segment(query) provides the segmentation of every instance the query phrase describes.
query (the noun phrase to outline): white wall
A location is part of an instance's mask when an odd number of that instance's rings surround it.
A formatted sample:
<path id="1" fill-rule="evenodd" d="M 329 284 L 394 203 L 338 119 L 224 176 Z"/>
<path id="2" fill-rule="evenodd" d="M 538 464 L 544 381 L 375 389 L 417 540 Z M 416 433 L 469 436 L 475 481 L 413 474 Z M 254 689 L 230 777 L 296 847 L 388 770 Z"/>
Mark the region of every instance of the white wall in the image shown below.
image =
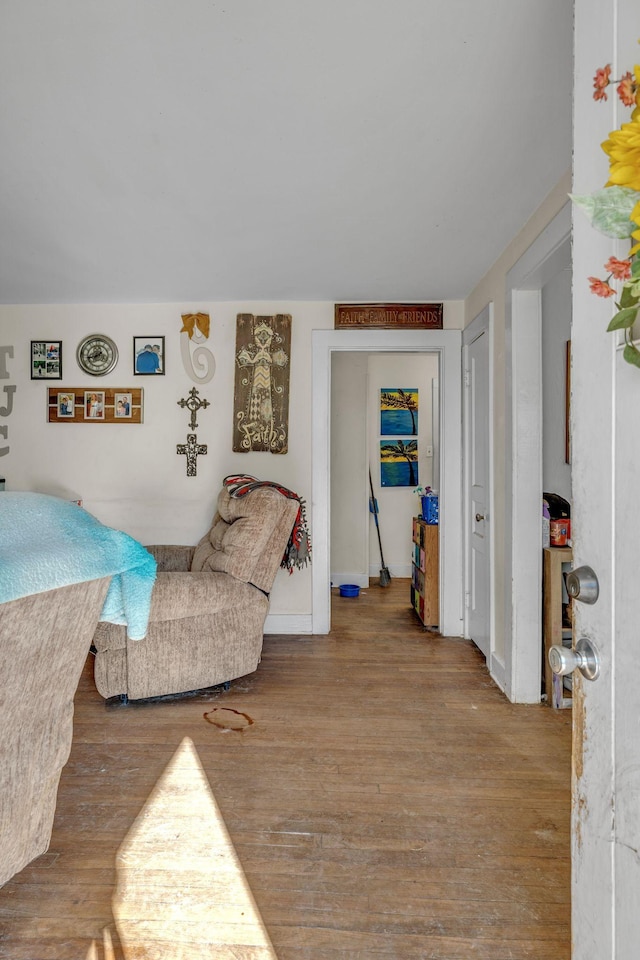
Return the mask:
<path id="1" fill-rule="evenodd" d="M 334 303 L 313 301 L 279 302 L 238 301 L 150 304 L 0 305 L 0 348 L 11 345 L 14 357 L 5 356 L 8 377 L 0 386 L 16 386 L 10 414 L 0 420 L 7 437 L 0 433 L 0 475 L 5 476 L 8 490 L 31 490 L 72 497 L 82 496 L 86 508 L 106 524 L 125 531 L 143 543 L 196 543 L 210 525 L 222 477 L 237 471 L 284 483 L 305 499 L 311 519 L 311 331 L 334 328 Z M 238 312 L 260 314 L 291 313 L 292 319 L 289 426 L 289 449 L 286 455 L 232 453 L 235 329 Z M 144 392 L 144 424 L 48 424 L 45 402 L 48 386 L 88 388 L 141 387 Z M 309 568 L 289 576 L 280 571 L 274 585 L 268 629 L 280 632 L 308 632 L 311 628 L 311 573 Z M 181 313 L 202 311 L 211 314 L 211 332 L 207 345 L 215 356 L 216 373 L 208 385 L 194 384 L 183 368 L 180 352 Z M 114 371 L 106 377 L 91 378 L 81 372 L 74 357 L 77 345 L 85 334 L 103 332 L 115 340 L 121 357 Z M 190 417 L 177 403 L 195 385 L 210 405 L 198 415 L 197 441 L 208 444 L 208 454 L 198 458 L 197 477 L 187 478 L 185 457 L 176 455 L 176 444 L 185 442 Z M 47 338 L 63 341 L 63 380 L 44 383 L 29 380 L 30 340 Z M 133 376 L 133 336 L 166 336 L 166 375 L 158 378 Z M 459 329 L 463 319 L 463 302 L 445 302 L 444 328 Z"/>
<path id="2" fill-rule="evenodd" d="M 427 446 L 433 447 L 432 382 L 438 375 L 437 355 L 423 354 L 363 353 L 337 352 L 332 358 L 331 477 L 331 580 L 333 584 L 350 583 L 367 586 L 370 577 L 378 578 L 381 566 L 380 551 L 374 517 L 369 511 L 369 466 L 379 510 L 380 533 L 385 564 L 394 577 L 411 577 L 411 519 L 419 512 L 420 502 L 413 487 L 381 488 L 380 480 L 379 444 L 380 438 L 380 389 L 392 387 L 409 387 L 419 389 L 418 434 L 419 484 L 424 486 L 432 484 L 433 456 L 427 457 Z"/>
<path id="3" fill-rule="evenodd" d="M 438 377 L 438 357 L 430 354 L 370 354 L 368 369 L 368 419 L 369 459 L 375 494 L 378 500 L 380 532 L 385 563 L 394 577 L 411 577 L 412 531 L 412 517 L 419 513 L 420 501 L 413 487 L 381 487 L 379 451 L 380 438 L 380 389 L 385 388 L 417 388 L 419 393 L 418 429 L 419 486 L 432 485 L 433 457 L 426 457 L 427 447 L 433 445 L 432 416 L 432 380 Z M 379 546 L 372 516 L 369 546 L 370 576 L 378 576 L 381 564 Z"/>
<path id="4" fill-rule="evenodd" d="M 333 326 L 333 303 L 221 302 L 217 303 L 0 306 L 0 345 L 13 345 L 14 357 L 6 359 L 9 376 L 3 383 L 17 386 L 11 414 L 2 421 L 9 435 L 0 444 L 10 450 L 0 461 L 0 474 L 6 477 L 8 490 L 32 490 L 66 496 L 82 495 L 86 508 L 106 524 L 123 530 L 144 543 L 196 543 L 209 526 L 223 476 L 238 471 L 283 483 L 305 499 L 311 514 L 310 368 L 311 330 Z M 289 449 L 286 455 L 232 453 L 235 325 L 237 312 L 272 314 L 286 311 L 293 316 L 290 378 Z M 207 343 L 217 360 L 214 378 L 197 389 L 212 404 L 198 415 L 197 441 L 208 444 L 208 454 L 198 458 L 197 477 L 187 478 L 185 457 L 176 455 L 176 444 L 186 440 L 190 415 L 177 404 L 195 384 L 185 372 L 180 355 L 181 313 L 209 311 L 212 329 Z M 46 423 L 47 386 L 144 388 L 144 421 L 143 425 Z M 121 355 L 116 369 L 106 377 L 92 378 L 80 372 L 74 353 L 83 335 L 104 332 L 114 339 Z M 290 575 L 279 572 L 272 595 L 271 614 L 310 615 L 311 606 L 311 576 L 308 568 Z M 44 383 L 29 380 L 30 339 L 61 339 L 63 344 L 63 380 Z M 133 336 L 166 335 L 166 375 L 157 378 L 133 376 Z"/>
<path id="5" fill-rule="evenodd" d="M 566 461 L 565 438 L 566 374 L 566 345 L 571 336 L 571 270 L 565 269 L 552 278 L 542 289 L 541 296 L 542 318 L 542 383 L 543 405 L 543 491 L 556 493 L 571 502 L 571 466 Z"/>
<path id="6" fill-rule="evenodd" d="M 330 530 L 331 582 L 335 586 L 345 583 L 354 583 L 362 587 L 368 586 L 369 578 L 368 565 L 368 488 L 366 410 L 368 355 L 364 353 L 335 352 L 332 357 L 331 390 L 331 468 L 330 489 L 331 505 Z"/>
<path id="7" fill-rule="evenodd" d="M 499 659 L 504 660 L 506 639 L 505 608 L 505 597 L 509 588 L 505 576 L 507 550 L 511 550 L 511 543 L 507 543 L 505 506 L 506 500 L 506 471 L 512 469 L 506 458 L 506 370 L 508 345 L 505 338 L 506 296 L 506 278 L 509 271 L 564 206 L 571 190 L 571 173 L 568 169 L 566 174 L 537 210 L 466 300 L 464 326 L 468 325 L 489 303 L 493 303 L 494 329 L 493 385 L 494 433 L 494 461 L 493 466 L 495 507 L 493 528 L 495 561 L 493 603 L 495 615 L 495 653 Z"/>

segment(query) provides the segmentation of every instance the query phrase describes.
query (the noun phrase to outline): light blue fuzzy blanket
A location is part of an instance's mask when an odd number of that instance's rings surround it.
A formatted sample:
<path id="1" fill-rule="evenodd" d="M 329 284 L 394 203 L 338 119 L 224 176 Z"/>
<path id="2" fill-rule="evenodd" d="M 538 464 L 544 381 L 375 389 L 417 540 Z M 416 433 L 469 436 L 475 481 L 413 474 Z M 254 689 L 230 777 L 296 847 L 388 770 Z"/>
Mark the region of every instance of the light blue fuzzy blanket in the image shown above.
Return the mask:
<path id="1" fill-rule="evenodd" d="M 80 582 L 106 577 L 112 577 L 100 619 L 127 626 L 128 637 L 133 640 L 143 639 L 146 634 L 151 602 L 151 595 L 156 573 L 156 561 L 144 547 L 125 533 L 105 526 L 83 508 L 71 502 L 40 494 L 24 492 L 1 492 L 0 497 L 0 603 Z"/>

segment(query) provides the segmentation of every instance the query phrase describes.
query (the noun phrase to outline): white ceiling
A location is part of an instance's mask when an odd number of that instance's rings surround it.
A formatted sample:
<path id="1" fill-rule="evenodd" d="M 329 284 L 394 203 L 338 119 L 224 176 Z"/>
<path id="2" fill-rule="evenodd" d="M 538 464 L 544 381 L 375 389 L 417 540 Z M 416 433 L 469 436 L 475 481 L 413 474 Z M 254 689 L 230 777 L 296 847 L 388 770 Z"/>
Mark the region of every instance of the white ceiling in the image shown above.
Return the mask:
<path id="1" fill-rule="evenodd" d="M 571 154 L 572 0 L 126 0 L 0 0 L 0 302 L 11 303 L 248 300 L 436 300 L 465 298 L 570 165 Z"/>

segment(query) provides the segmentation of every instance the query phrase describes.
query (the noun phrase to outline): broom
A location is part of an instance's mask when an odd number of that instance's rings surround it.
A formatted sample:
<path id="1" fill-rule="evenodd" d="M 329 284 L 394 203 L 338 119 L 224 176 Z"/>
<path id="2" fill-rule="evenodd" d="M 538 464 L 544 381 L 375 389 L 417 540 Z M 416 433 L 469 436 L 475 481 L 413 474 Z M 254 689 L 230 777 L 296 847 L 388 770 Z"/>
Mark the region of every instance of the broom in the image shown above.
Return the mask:
<path id="1" fill-rule="evenodd" d="M 378 539 L 380 552 L 381 564 L 379 579 L 380 586 L 384 587 L 388 586 L 391 580 L 391 576 L 388 569 L 384 563 L 380 531 L 378 519 L 378 506 L 377 501 L 374 495 L 371 473 L 369 468 L 369 474 L 370 490 L 371 494 L 369 502 L 369 508 L 371 513 L 373 513 Z"/>

